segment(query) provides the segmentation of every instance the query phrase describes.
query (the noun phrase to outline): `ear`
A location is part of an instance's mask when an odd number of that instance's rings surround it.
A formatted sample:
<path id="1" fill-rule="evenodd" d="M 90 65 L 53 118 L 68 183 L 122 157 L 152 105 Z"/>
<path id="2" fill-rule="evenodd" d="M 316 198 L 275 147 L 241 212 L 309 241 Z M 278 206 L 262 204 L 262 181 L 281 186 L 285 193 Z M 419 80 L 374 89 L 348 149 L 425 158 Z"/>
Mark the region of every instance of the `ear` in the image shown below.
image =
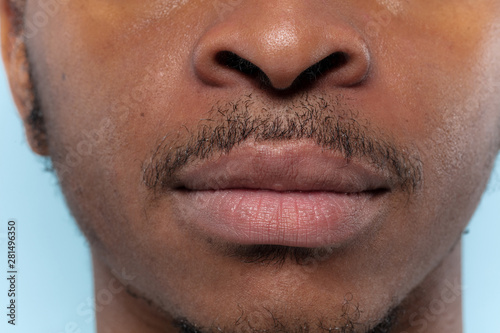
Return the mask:
<path id="1" fill-rule="evenodd" d="M 24 124 L 27 138 L 32 150 L 39 155 L 48 155 L 48 149 L 43 121 L 39 112 L 37 103 L 33 89 L 32 78 L 30 77 L 29 64 L 27 56 L 22 24 L 25 1 L 7 0 L 0 0 L 0 10 L 1 36 L 2 56 L 14 101 Z"/>

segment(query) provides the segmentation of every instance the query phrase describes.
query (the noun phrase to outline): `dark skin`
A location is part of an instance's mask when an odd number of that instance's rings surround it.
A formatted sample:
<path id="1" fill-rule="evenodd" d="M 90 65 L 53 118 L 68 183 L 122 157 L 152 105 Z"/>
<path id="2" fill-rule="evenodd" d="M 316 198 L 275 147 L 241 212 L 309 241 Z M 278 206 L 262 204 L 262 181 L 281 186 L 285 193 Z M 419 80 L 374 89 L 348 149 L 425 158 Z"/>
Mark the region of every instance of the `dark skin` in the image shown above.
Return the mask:
<path id="1" fill-rule="evenodd" d="M 58 3 L 50 17 L 35 1 L 1 1 L 2 51 L 12 91 L 33 151 L 51 159 L 71 211 L 91 245 L 97 297 L 115 277 L 128 291 L 115 293 L 113 301 L 96 314 L 98 332 L 212 332 L 295 332 L 461 332 L 460 263 L 460 238 L 479 201 L 500 148 L 500 3 L 494 0 L 418 1 L 297 1 L 149 1 L 75 0 Z M 291 163 L 254 189 L 244 182 L 240 200 L 257 224 L 279 222 L 288 227 L 305 224 L 312 213 L 303 205 L 304 180 L 337 181 L 345 170 L 314 172 L 326 158 L 367 169 L 373 168 L 381 181 L 368 190 L 374 210 L 350 209 L 351 196 L 320 189 L 320 200 L 343 204 L 348 213 L 328 212 L 311 220 L 325 219 L 335 225 L 330 238 L 315 240 L 287 231 L 273 242 L 242 242 L 256 239 L 226 234 L 207 222 L 212 214 L 225 224 L 212 195 L 195 188 L 189 175 L 207 176 L 195 171 L 209 163 L 226 166 L 237 160 L 236 167 L 217 174 L 217 184 L 252 164 L 269 171 L 268 159 L 290 158 Z M 227 114 L 233 114 L 252 130 L 247 136 L 241 126 L 232 131 L 216 131 L 228 127 Z M 177 150 L 185 161 L 174 172 L 169 153 Z M 434 309 L 438 300 L 444 305 L 431 320 L 422 315 L 422 309 Z M 266 198 L 255 214 L 248 206 L 256 194 Z M 314 114 L 299 132 L 297 124 L 304 121 L 302 104 Z M 211 141 L 207 155 L 190 148 Z M 349 221 L 346 228 L 336 227 L 334 215 Z M 216 188 L 231 198 L 235 189 Z M 283 209 L 289 201 L 297 204 L 295 211 Z M 269 123 L 279 130 L 265 132 Z M 40 13 L 50 18 L 41 25 Z M 249 222 L 237 216 L 244 228 Z M 334 135 L 327 129 L 338 128 Z"/>

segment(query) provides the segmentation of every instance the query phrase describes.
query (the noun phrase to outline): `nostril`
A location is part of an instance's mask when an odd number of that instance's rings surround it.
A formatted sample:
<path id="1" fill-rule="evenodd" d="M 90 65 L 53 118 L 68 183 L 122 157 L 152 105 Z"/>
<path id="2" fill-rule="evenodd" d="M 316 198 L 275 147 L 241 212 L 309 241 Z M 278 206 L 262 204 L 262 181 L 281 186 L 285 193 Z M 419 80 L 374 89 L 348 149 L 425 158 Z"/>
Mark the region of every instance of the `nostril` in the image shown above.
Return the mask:
<path id="1" fill-rule="evenodd" d="M 278 69 L 279 66 L 271 67 L 272 70 L 264 71 L 261 67 L 231 51 L 218 51 L 212 59 L 218 67 L 228 69 L 250 78 L 254 82 L 260 84 L 260 89 L 270 89 L 274 91 L 282 91 L 291 92 L 306 89 L 317 82 L 324 77 L 330 77 L 335 80 L 336 84 L 340 86 L 351 86 L 361 81 L 365 77 L 367 69 L 363 62 L 363 58 L 352 54 L 348 52 L 340 51 L 334 52 L 300 72 L 291 67 L 287 68 L 282 66 Z"/>
<path id="2" fill-rule="evenodd" d="M 341 68 L 346 65 L 349 61 L 349 55 L 344 52 L 334 52 L 320 61 L 311 66 L 302 72 L 295 80 L 294 84 L 301 82 L 305 82 L 310 83 L 316 81 L 320 77 L 336 69 Z"/>
<path id="3" fill-rule="evenodd" d="M 270 86 L 270 81 L 266 74 L 257 66 L 251 62 L 230 51 L 222 51 L 217 53 L 215 57 L 215 61 L 220 65 L 237 71 L 247 76 L 260 82 L 266 86 Z"/>
<path id="4" fill-rule="evenodd" d="M 334 52 L 320 61 L 306 69 L 297 77 L 295 79 L 290 88 L 292 87 L 296 88 L 305 84 L 310 84 L 329 72 L 342 67 L 349 62 L 349 55 L 344 52 Z M 258 66 L 234 53 L 229 51 L 219 51 L 215 57 L 215 61 L 220 65 L 239 72 L 255 80 L 268 87 L 272 86 L 269 78 Z"/>
<path id="5" fill-rule="evenodd" d="M 218 64 L 225 66 L 229 68 L 234 69 L 247 75 L 253 76 L 253 75 L 257 74 L 260 70 L 256 65 L 232 52 L 228 51 L 221 51 L 216 54 L 216 60 Z"/>

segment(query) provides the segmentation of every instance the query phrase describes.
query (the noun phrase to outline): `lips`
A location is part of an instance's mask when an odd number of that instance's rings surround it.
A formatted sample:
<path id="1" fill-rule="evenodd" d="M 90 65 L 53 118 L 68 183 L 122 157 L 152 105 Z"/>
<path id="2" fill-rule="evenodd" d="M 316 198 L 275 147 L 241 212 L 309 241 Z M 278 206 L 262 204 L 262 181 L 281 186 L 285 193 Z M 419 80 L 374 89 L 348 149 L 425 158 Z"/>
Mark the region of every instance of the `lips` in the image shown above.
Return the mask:
<path id="1" fill-rule="evenodd" d="M 171 185 L 175 205 L 184 221 L 206 235 L 223 241 L 240 244 L 269 244 L 302 247 L 339 246 L 354 239 L 377 224 L 384 212 L 382 201 L 391 190 L 393 183 L 389 174 L 368 163 L 357 160 L 346 161 L 340 154 L 327 150 L 323 150 L 313 143 L 301 142 L 284 143 L 262 145 L 257 143 L 245 143 L 227 154 L 189 164 L 179 171 Z"/>

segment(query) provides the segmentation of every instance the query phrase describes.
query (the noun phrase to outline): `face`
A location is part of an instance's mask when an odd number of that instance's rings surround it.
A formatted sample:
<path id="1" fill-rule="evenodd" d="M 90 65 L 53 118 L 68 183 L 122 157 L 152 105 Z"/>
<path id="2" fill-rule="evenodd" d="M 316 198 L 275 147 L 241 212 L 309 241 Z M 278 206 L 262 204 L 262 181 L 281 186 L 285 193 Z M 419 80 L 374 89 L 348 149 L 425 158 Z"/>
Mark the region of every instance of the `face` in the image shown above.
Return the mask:
<path id="1" fill-rule="evenodd" d="M 240 331 L 255 329 L 272 331 L 278 321 L 287 332 L 300 325 L 332 327 L 365 332 L 390 319 L 418 286 L 428 279 L 456 245 L 481 196 L 500 146 L 500 64 L 496 56 L 500 50 L 500 3 L 494 0 L 416 1 L 357 0 L 353 1 L 156 1 L 71 0 L 57 3 L 45 24 L 36 24 L 43 9 L 29 0 L 26 8 L 24 37 L 36 99 L 41 108 L 44 135 L 37 149 L 50 155 L 72 213 L 90 241 L 94 257 L 126 284 L 130 292 L 149 301 L 168 322 L 174 317 L 201 328 Z M 132 283 L 119 274 L 123 269 L 136 277 Z"/>

